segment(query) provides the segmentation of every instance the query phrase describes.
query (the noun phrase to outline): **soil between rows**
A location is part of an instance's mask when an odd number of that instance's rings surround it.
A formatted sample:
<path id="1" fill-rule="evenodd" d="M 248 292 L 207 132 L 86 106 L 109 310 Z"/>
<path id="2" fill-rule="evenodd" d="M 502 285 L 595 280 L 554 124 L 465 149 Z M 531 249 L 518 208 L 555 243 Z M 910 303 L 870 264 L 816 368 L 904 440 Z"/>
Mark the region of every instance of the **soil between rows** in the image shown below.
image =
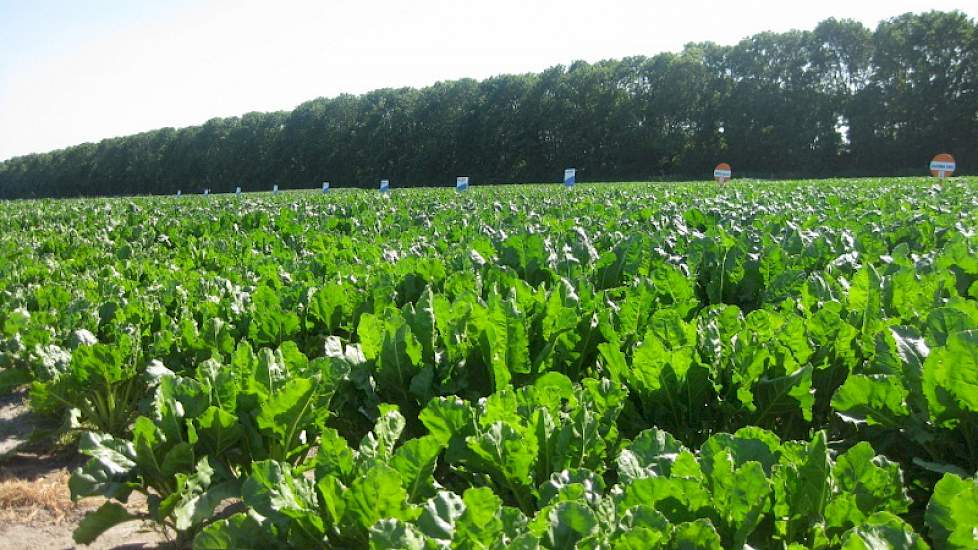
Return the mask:
<path id="1" fill-rule="evenodd" d="M 11 550 L 61 550 L 75 548 L 128 550 L 162 548 L 167 544 L 164 535 L 136 521 L 114 527 L 101 536 L 94 544 L 87 546 L 77 545 L 72 538 L 72 532 L 87 512 L 97 508 L 103 501 L 99 499 L 86 499 L 77 503 L 71 502 L 67 483 L 71 470 L 81 465 L 85 458 L 69 448 L 51 450 L 51 443 L 34 443 L 30 438 L 38 428 L 37 421 L 27 405 L 26 392 L 22 391 L 0 396 L 0 547 Z M 145 510 L 145 500 L 139 495 L 133 495 L 127 506 L 134 511 Z"/>

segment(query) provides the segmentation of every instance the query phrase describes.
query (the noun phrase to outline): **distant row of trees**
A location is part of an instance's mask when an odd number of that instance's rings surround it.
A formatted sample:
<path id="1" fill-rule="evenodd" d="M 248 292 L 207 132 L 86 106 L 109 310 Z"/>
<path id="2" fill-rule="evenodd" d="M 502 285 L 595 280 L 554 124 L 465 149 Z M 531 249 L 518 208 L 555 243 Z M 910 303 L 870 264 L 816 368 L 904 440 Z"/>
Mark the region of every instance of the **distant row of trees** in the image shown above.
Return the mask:
<path id="1" fill-rule="evenodd" d="M 804 176 L 921 174 L 934 153 L 951 152 L 962 169 L 974 173 L 978 164 L 978 26 L 960 11 L 903 15 L 880 23 L 874 32 L 855 21 L 828 19 L 811 31 L 758 34 L 729 47 L 708 43 L 687 45 L 682 52 L 552 67 L 540 73 L 442 82 L 423 89 L 381 89 L 359 96 L 345 95 L 308 101 L 290 112 L 252 113 L 180 129 L 167 128 L 0 162 L 0 197 L 145 194 L 242 189 L 316 187 L 325 179 L 341 186 L 375 187 L 379 178 L 388 178 L 397 186 L 451 185 L 456 175 L 469 175 L 475 183 L 558 181 L 565 166 L 578 167 L 578 180 L 630 180 L 685 176 L 708 177 L 717 160 L 731 162 L 736 175 Z"/>

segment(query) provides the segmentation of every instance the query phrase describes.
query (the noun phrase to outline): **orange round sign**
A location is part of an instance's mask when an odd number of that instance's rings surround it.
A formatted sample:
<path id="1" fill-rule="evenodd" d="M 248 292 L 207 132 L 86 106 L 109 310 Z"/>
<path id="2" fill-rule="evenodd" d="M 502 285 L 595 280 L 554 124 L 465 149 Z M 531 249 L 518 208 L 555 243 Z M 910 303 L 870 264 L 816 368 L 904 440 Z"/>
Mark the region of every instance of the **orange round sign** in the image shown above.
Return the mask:
<path id="1" fill-rule="evenodd" d="M 950 177 L 956 169 L 956 165 L 955 160 L 951 154 L 943 153 L 935 156 L 932 160 L 929 166 L 930 172 L 933 177 L 937 177 L 942 179 L 946 177 Z"/>
<path id="2" fill-rule="evenodd" d="M 715 167 L 714 172 L 714 177 L 718 184 L 722 184 L 730 180 L 732 175 L 731 166 L 726 163 L 720 163 Z"/>

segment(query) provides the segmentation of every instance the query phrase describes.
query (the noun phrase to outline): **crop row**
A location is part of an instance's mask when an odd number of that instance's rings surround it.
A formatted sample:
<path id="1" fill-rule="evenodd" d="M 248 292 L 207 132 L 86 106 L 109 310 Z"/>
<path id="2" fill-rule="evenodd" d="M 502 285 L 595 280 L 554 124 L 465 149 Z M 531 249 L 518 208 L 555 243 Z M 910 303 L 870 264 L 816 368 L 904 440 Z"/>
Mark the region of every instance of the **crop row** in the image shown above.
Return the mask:
<path id="1" fill-rule="evenodd" d="M 20 202 L 0 206 L 0 391 L 27 384 L 34 411 L 63 422 L 90 460 L 70 478 L 71 496 L 109 499 L 76 530 L 76 541 L 89 542 L 119 522 L 148 519 L 195 548 L 323 547 L 434 548 L 789 548 L 973 548 L 978 518 L 978 271 L 975 182 L 965 178 L 941 188 L 922 180 L 832 180 L 819 182 L 737 183 L 726 186 L 624 184 L 580 187 L 567 194 L 536 186 L 452 191 L 418 190 L 377 198 L 376 193 L 292 194 L 237 199 L 202 197 Z M 123 505 L 134 491 L 146 494 L 146 509 L 136 514 Z"/>

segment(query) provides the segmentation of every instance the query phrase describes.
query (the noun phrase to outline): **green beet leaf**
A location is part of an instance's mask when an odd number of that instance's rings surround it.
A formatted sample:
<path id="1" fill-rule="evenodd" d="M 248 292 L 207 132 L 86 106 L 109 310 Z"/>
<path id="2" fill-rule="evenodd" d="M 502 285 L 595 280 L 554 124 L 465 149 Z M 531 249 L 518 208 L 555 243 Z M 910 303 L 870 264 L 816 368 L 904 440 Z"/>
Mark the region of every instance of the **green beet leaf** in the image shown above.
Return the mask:
<path id="1" fill-rule="evenodd" d="M 971 549 L 978 548 L 978 536 L 975 531 L 978 526 L 978 478 L 962 478 L 949 472 L 938 482 L 927 506 L 925 518 L 931 540 L 935 543 L 935 547 L 954 549 Z"/>
<path id="2" fill-rule="evenodd" d="M 390 549 L 405 550 L 422 550 L 426 549 L 425 536 L 414 525 L 400 520 L 391 518 L 392 519 L 383 519 L 374 524 L 370 529 L 370 550 L 386 550 Z"/>
<path id="3" fill-rule="evenodd" d="M 845 382 L 836 392 L 832 399 L 832 407 L 845 421 L 859 424 L 878 425 L 892 429 L 901 429 L 910 413 L 907 402 L 909 393 L 898 376 L 886 375 L 867 375 L 853 374 L 848 377 Z"/>
<path id="4" fill-rule="evenodd" d="M 115 526 L 123 523 L 141 519 L 141 516 L 131 514 L 120 504 L 113 502 L 107 502 L 95 511 L 88 513 L 81 521 L 78 526 L 73 532 L 73 540 L 79 544 L 90 544 L 106 531 Z"/>
<path id="5" fill-rule="evenodd" d="M 433 476 L 437 461 L 443 447 L 434 436 L 429 435 L 423 437 L 409 440 L 398 447 L 389 463 L 400 474 L 410 502 L 417 502 L 433 495 L 436 488 Z"/>
<path id="6" fill-rule="evenodd" d="M 858 526 L 849 531 L 843 539 L 841 546 L 843 550 L 928 550 L 929 546 L 920 536 L 913 531 L 912 527 L 895 515 L 888 512 L 878 512 L 868 518 Z"/>

